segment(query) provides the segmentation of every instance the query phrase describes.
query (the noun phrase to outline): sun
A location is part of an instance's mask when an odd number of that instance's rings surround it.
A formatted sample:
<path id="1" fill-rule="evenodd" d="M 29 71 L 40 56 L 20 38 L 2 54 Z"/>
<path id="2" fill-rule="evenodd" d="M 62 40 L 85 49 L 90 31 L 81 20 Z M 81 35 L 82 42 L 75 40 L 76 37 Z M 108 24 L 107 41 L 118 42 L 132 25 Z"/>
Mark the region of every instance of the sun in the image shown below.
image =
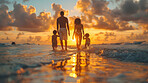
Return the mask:
<path id="1" fill-rule="evenodd" d="M 76 41 L 75 37 L 71 40 L 74 42 Z"/>

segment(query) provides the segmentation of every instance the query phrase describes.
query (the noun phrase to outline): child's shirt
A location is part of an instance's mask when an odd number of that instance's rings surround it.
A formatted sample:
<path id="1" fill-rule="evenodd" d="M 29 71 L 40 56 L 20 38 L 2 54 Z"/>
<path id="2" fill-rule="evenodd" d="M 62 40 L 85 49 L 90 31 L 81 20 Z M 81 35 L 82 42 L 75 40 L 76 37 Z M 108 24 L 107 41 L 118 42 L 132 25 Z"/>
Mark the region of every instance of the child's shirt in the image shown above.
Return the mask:
<path id="1" fill-rule="evenodd" d="M 58 35 L 52 35 L 52 46 L 57 46 L 57 39 Z"/>
<path id="2" fill-rule="evenodd" d="M 86 40 L 85 44 L 90 44 L 90 38 L 85 38 Z"/>

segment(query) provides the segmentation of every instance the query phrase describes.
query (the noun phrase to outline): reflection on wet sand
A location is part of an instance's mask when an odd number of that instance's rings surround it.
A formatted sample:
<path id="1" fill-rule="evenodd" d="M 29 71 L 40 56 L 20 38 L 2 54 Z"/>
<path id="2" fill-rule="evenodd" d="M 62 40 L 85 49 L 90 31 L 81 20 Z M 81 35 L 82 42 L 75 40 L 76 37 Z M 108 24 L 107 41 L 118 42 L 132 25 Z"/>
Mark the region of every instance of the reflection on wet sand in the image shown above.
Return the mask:
<path id="1" fill-rule="evenodd" d="M 103 57 L 101 55 L 97 55 L 94 53 L 90 53 L 82 51 L 72 55 L 70 59 L 60 61 L 56 62 L 57 61 L 52 61 L 52 64 L 46 65 L 40 66 L 42 67 L 33 68 L 29 68 L 25 70 L 23 70 L 27 72 L 28 73 L 23 75 L 17 74 L 19 75 L 15 78 L 14 79 L 13 77 L 11 82 L 22 82 L 26 83 L 27 82 L 31 83 L 50 82 L 54 83 L 69 82 L 86 83 L 90 82 L 97 83 L 95 82 L 104 83 L 142 83 L 140 82 L 147 83 L 148 81 L 148 66 L 140 64 L 127 62 L 123 62 L 116 60 Z"/>
<path id="2" fill-rule="evenodd" d="M 63 81 L 66 82 L 71 82 L 71 81 L 73 77 L 75 81 L 73 82 L 99 82 L 103 83 L 110 82 L 112 83 L 117 82 L 136 82 L 137 79 L 144 78 L 139 81 L 142 82 L 147 82 L 147 77 L 148 72 L 145 72 L 145 74 L 143 70 L 140 69 L 142 68 L 146 70 L 148 69 L 148 67 L 140 65 L 138 66 L 133 63 L 129 63 L 117 61 L 112 59 L 108 59 L 104 58 L 100 55 L 99 56 L 94 53 L 82 52 L 78 52 L 80 53 L 74 54 L 72 55 L 70 60 L 66 60 L 61 62 L 55 63 L 57 64 L 52 65 L 53 68 L 57 70 L 61 70 L 65 72 L 63 74 L 64 76 Z M 67 74 L 70 77 L 72 77 L 70 78 L 67 78 Z"/>

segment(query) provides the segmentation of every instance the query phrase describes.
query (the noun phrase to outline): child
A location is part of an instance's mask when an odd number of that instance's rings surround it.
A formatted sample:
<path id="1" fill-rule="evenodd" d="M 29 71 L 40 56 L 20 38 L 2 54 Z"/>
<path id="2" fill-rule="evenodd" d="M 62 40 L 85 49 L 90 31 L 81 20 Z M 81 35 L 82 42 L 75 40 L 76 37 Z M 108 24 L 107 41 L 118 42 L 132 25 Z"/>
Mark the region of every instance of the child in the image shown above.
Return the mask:
<path id="1" fill-rule="evenodd" d="M 90 42 L 89 34 L 87 32 L 83 37 L 83 39 L 87 40 L 85 42 L 85 47 L 86 49 L 88 45 L 89 48 Z"/>
<path id="2" fill-rule="evenodd" d="M 60 36 L 56 35 L 57 31 L 55 29 L 53 32 L 54 35 L 52 35 L 52 46 L 54 51 L 57 47 L 57 37 L 58 37 Z"/>

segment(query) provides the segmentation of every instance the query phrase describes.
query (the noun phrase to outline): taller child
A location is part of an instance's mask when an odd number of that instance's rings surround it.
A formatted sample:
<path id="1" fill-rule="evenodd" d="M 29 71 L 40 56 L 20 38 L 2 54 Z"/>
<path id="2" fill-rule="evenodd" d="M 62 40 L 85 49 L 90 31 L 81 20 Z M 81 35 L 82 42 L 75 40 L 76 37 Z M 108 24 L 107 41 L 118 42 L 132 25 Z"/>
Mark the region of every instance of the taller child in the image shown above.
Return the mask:
<path id="1" fill-rule="evenodd" d="M 67 50 L 67 38 L 68 40 L 67 35 L 67 30 L 68 28 L 68 33 L 70 37 L 69 25 L 68 22 L 68 18 L 64 16 L 64 12 L 62 10 L 60 13 L 61 16 L 57 19 L 57 30 L 60 37 L 61 44 L 62 50 L 64 50 L 63 45 L 63 39 L 65 42 L 65 50 Z M 60 24 L 60 28 L 59 30 L 59 26 Z"/>

